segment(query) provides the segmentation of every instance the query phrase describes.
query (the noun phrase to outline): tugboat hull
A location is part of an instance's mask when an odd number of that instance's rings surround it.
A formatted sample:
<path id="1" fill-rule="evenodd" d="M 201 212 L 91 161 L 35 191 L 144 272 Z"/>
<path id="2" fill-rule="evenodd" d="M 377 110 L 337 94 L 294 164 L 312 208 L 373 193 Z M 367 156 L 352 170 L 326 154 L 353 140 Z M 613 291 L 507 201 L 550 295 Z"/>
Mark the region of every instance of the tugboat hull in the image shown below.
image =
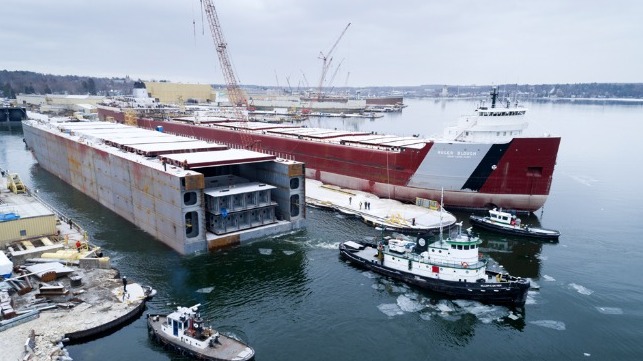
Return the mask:
<path id="1" fill-rule="evenodd" d="M 560 234 L 558 231 L 539 228 L 526 228 L 514 226 L 497 224 L 489 220 L 485 217 L 470 215 L 470 222 L 473 226 L 490 231 L 504 234 L 517 236 L 550 240 L 558 240 Z"/>
<path id="2" fill-rule="evenodd" d="M 449 297 L 466 299 L 478 301 L 482 303 L 515 306 L 523 306 L 526 301 L 527 294 L 530 284 L 526 279 L 522 282 L 490 283 L 482 282 L 456 282 L 426 277 L 407 272 L 392 269 L 381 264 L 379 260 L 375 257 L 368 259 L 358 256 L 356 252 L 343 244 L 340 244 L 340 256 L 354 265 L 416 286 Z M 487 276 L 493 278 L 499 276 L 498 272 L 486 271 Z M 372 254 L 374 255 L 378 252 L 375 247 L 365 246 L 372 248 Z"/>
<path id="3" fill-rule="evenodd" d="M 147 323 L 149 336 L 164 347 L 169 348 L 182 355 L 201 360 L 216 361 L 245 361 L 254 359 L 254 350 L 240 341 L 224 335 L 220 335 L 216 344 L 204 349 L 201 349 L 184 342 L 180 342 L 164 334 L 160 329 L 166 320 L 166 315 L 151 315 L 147 314 Z"/>

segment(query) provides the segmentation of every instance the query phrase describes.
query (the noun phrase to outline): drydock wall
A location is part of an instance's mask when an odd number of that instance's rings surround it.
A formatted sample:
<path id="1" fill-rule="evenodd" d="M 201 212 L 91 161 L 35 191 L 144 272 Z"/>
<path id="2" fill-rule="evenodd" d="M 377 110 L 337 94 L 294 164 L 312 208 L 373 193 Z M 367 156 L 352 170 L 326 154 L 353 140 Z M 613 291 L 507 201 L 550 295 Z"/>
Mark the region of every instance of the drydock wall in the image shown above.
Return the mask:
<path id="1" fill-rule="evenodd" d="M 180 253 L 202 251 L 207 249 L 202 188 L 194 191 L 197 201 L 186 206 L 183 199 L 185 178 L 173 174 L 129 159 L 124 151 L 122 156 L 91 146 L 87 140 L 76 141 L 68 137 L 53 126 L 47 131 L 31 125 L 27 121 L 23 125 L 25 140 L 32 150 L 40 166 L 155 237 Z M 198 232 L 192 237 L 186 236 L 185 213 L 196 211 Z M 201 178 L 201 185 L 203 176 L 193 171 L 191 177 Z"/>

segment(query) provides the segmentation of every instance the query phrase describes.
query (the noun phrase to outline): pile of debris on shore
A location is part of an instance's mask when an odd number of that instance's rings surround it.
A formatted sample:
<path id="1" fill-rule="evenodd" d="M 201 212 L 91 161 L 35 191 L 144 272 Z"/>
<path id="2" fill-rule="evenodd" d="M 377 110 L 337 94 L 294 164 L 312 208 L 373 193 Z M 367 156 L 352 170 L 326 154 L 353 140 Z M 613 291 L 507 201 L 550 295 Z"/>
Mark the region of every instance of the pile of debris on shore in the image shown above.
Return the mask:
<path id="1" fill-rule="evenodd" d="M 44 264 L 18 266 L 15 276 L 0 283 L 0 299 L 2 303 L 2 321 L 0 321 L 0 349 L 4 350 L 11 360 L 71 360 L 63 346 L 64 343 L 81 341 L 118 327 L 139 316 L 143 312 L 146 300 L 153 295 L 153 289 L 134 283 L 124 282 L 118 271 L 110 267 L 104 268 L 85 269 L 75 266 L 66 266 L 56 261 Z"/>

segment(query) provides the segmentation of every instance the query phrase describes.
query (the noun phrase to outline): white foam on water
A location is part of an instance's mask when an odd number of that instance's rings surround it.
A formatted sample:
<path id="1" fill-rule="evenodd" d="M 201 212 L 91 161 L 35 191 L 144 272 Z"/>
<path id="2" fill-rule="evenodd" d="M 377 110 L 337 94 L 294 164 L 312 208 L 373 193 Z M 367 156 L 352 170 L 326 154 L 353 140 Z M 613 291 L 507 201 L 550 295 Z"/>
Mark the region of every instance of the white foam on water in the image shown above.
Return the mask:
<path id="1" fill-rule="evenodd" d="M 531 304 L 529 305 L 537 304 L 536 299 L 536 295 L 539 293 L 530 289 L 527 294 L 527 296 L 525 304 Z"/>
<path id="2" fill-rule="evenodd" d="M 564 323 L 560 321 L 548 320 L 538 320 L 536 321 L 530 321 L 529 323 L 543 327 L 557 330 L 562 331 L 566 329 L 566 327 Z"/>
<path id="3" fill-rule="evenodd" d="M 409 291 L 409 290 L 408 286 L 400 286 L 394 285 L 391 287 L 391 291 L 394 293 L 405 293 Z"/>
<path id="4" fill-rule="evenodd" d="M 398 316 L 399 315 L 403 315 L 404 313 L 397 304 L 381 304 L 376 307 L 380 310 L 380 311 L 390 317 Z"/>
<path id="5" fill-rule="evenodd" d="M 362 274 L 364 276 L 367 278 L 372 279 L 377 279 L 378 277 L 379 276 L 370 271 L 363 271 Z"/>
<path id="6" fill-rule="evenodd" d="M 587 357 L 591 356 L 591 354 L 589 353 L 584 353 L 583 355 Z"/>
<path id="7" fill-rule="evenodd" d="M 597 306 L 596 309 L 601 313 L 611 315 L 619 315 L 623 314 L 623 310 L 621 308 L 613 307 L 601 307 Z"/>
<path id="8" fill-rule="evenodd" d="M 336 250 L 340 248 L 339 247 L 340 242 L 332 242 L 334 243 L 326 242 L 322 242 L 318 243 L 314 243 L 314 244 L 309 243 L 309 246 L 313 248 L 330 249 Z"/>
<path id="9" fill-rule="evenodd" d="M 530 283 L 530 289 L 532 289 L 536 290 L 540 289 L 540 285 L 532 279 L 531 278 L 527 278 Z"/>
<path id="10" fill-rule="evenodd" d="M 546 281 L 551 282 L 555 281 L 555 278 L 552 277 L 548 275 L 544 275 L 543 278 Z"/>
<path id="11" fill-rule="evenodd" d="M 431 320 L 432 316 L 431 313 L 427 312 L 423 312 L 419 314 L 419 315 L 421 319 L 426 321 Z"/>
<path id="12" fill-rule="evenodd" d="M 259 253 L 263 255 L 271 255 L 272 253 L 272 249 L 263 248 L 259 248 Z"/>
<path id="13" fill-rule="evenodd" d="M 443 312 L 438 314 L 443 320 L 454 322 L 459 320 L 463 317 L 460 315 L 455 315 L 448 313 Z"/>
<path id="14" fill-rule="evenodd" d="M 579 293 L 585 295 L 591 295 L 594 291 L 591 290 L 581 285 L 576 284 L 574 283 L 570 283 L 569 286 L 570 287 L 575 290 Z"/>
<path id="15" fill-rule="evenodd" d="M 284 254 L 289 256 L 295 253 L 295 251 L 285 250 L 283 250 L 283 252 Z"/>
<path id="16" fill-rule="evenodd" d="M 376 290 L 385 290 L 385 286 L 381 284 L 377 283 L 375 283 L 371 285 L 371 289 L 372 288 Z"/>
<path id="17" fill-rule="evenodd" d="M 453 306 L 452 305 L 447 302 L 449 301 L 441 300 L 436 306 L 435 304 L 435 308 L 439 311 L 443 313 L 453 312 L 455 310 Z"/>
<path id="18" fill-rule="evenodd" d="M 515 321 L 516 320 L 520 319 L 521 318 L 520 315 L 516 315 L 515 313 L 511 312 L 509 312 L 509 315 L 507 317 Z"/>
<path id="19" fill-rule="evenodd" d="M 403 294 L 398 296 L 397 300 L 397 304 L 402 311 L 409 312 L 417 312 L 425 308 L 425 306 L 412 297 L 406 294 Z"/>
<path id="20" fill-rule="evenodd" d="M 214 287 L 204 287 L 206 288 L 201 288 L 195 291 L 198 293 L 211 293 L 214 289 Z"/>

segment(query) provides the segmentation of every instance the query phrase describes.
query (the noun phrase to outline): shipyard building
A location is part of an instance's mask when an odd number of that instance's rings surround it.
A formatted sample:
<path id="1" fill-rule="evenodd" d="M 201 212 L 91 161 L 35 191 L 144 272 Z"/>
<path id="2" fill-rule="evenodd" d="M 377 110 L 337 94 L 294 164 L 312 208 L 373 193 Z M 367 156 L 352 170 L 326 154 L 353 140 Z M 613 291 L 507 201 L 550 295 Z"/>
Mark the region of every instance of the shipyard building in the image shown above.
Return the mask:
<path id="1" fill-rule="evenodd" d="M 186 137 L 164 133 L 161 127 L 154 131 L 108 122 L 57 122 L 44 118 L 23 121 L 25 141 L 42 167 L 139 227 L 182 254 L 197 252 L 238 244 L 257 238 L 296 230 L 305 226 L 305 169 L 302 163 L 244 149 L 234 149 L 227 146 Z"/>

